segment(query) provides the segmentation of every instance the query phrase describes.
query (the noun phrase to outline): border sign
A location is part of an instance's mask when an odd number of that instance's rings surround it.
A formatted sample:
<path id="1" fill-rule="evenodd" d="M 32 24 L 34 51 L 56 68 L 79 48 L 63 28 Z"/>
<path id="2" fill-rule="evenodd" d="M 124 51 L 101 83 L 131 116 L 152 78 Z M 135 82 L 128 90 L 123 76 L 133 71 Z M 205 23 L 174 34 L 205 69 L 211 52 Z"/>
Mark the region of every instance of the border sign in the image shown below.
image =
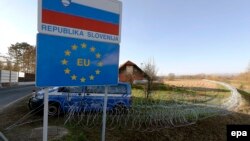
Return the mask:
<path id="1" fill-rule="evenodd" d="M 38 29 L 39 33 L 42 33 L 51 35 L 68 37 L 75 38 L 85 39 L 89 40 L 105 42 L 114 43 L 120 43 L 121 26 L 122 2 L 115 0 L 39 0 L 38 7 Z"/>
<path id="2" fill-rule="evenodd" d="M 94 85 L 116 85 L 118 82 L 118 75 L 119 53 L 119 44 L 115 44 L 99 42 L 95 42 L 86 40 L 47 35 L 43 34 L 38 34 L 37 39 L 37 69 L 36 86 L 71 86 Z"/>
<path id="3" fill-rule="evenodd" d="M 116 85 L 118 81 L 119 47 L 121 31 L 121 19 L 122 3 L 117 0 L 38 0 L 38 23 L 37 48 L 36 86 L 73 86 L 92 85 Z M 48 133 L 48 89 L 46 87 L 44 97 L 44 109 L 43 132 L 43 141 L 47 141 Z M 107 96 L 108 86 L 106 86 L 103 110 L 102 141 L 105 141 L 106 116 Z"/>

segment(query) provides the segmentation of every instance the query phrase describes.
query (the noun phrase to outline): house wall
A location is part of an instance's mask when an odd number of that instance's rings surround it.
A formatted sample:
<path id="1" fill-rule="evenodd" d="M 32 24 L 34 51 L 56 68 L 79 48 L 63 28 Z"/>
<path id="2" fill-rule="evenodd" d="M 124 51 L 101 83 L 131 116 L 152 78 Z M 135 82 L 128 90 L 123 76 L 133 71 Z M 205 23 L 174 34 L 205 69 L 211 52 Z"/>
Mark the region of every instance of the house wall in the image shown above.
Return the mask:
<path id="1" fill-rule="evenodd" d="M 144 78 L 144 76 L 142 72 L 137 69 L 137 68 L 133 66 L 133 73 L 131 74 L 127 73 L 126 68 L 127 67 L 120 68 L 119 71 L 119 81 L 124 82 L 129 82 L 132 80 L 130 79 L 135 80 L 143 80 Z"/>

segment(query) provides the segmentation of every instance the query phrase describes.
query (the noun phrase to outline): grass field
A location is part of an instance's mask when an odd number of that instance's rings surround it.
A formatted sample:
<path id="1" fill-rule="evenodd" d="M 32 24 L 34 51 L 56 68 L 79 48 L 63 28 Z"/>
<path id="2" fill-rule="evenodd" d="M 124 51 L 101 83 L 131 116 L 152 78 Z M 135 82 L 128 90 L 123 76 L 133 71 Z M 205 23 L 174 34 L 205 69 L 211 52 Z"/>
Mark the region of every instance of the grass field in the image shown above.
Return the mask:
<path id="1" fill-rule="evenodd" d="M 133 95 L 133 101 L 132 110 L 127 115 L 123 116 L 108 115 L 107 126 L 106 140 L 111 141 L 151 141 L 172 140 L 176 141 L 183 140 L 226 140 L 226 124 L 238 123 L 245 124 L 250 124 L 250 119 L 248 115 L 244 114 L 244 107 L 242 114 L 234 113 L 233 115 L 219 116 L 218 113 L 222 109 L 210 108 L 206 107 L 206 104 L 210 104 L 214 101 L 218 104 L 229 96 L 230 92 L 223 87 L 205 82 L 201 81 L 193 81 L 191 86 L 189 81 L 184 82 L 166 82 L 166 84 L 158 84 L 153 87 L 155 91 L 151 94 L 150 99 L 145 99 L 143 87 L 139 85 L 134 86 L 132 91 Z M 10 130 L 3 130 L 12 125 L 27 113 L 29 112 L 27 105 L 27 98 L 14 106 L 7 109 L 1 112 L 0 117 L 1 121 L 0 126 L 0 130 L 11 140 L 15 141 L 30 140 L 31 129 L 42 126 L 42 115 L 29 115 L 15 127 Z M 101 114 L 93 114 L 91 115 L 83 115 L 77 118 L 73 118 L 71 121 L 64 125 L 67 116 L 54 117 L 49 119 L 49 125 L 64 127 L 69 130 L 69 135 L 59 140 L 68 141 L 100 141 L 101 121 Z M 196 119 L 198 117 L 203 117 L 206 116 L 213 116 L 210 118 L 202 120 Z M 245 108 L 250 105 L 245 102 Z M 204 106 L 196 105 L 193 104 L 204 104 Z M 175 127 L 182 124 L 184 126 Z M 213 117 L 214 111 L 217 111 Z M 177 126 L 173 126 L 174 123 Z"/>
<path id="2" fill-rule="evenodd" d="M 165 84 L 174 89 L 170 89 L 172 90 L 168 92 L 170 100 L 171 99 L 177 101 L 188 102 L 195 103 L 214 104 L 220 104 L 224 102 L 230 95 L 230 91 L 221 85 L 201 80 L 178 80 L 176 81 L 165 81 Z M 164 95 L 160 94 L 157 94 L 158 97 L 162 97 Z M 160 92 L 163 93 L 165 92 Z"/>

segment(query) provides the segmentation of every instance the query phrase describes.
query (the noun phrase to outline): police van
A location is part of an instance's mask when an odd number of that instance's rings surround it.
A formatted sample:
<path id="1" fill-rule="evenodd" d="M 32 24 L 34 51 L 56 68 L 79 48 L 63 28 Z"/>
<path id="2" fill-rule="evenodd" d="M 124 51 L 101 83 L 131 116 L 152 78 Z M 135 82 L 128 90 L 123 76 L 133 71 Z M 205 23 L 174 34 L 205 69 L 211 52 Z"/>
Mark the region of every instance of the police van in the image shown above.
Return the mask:
<path id="1" fill-rule="evenodd" d="M 105 92 L 105 86 L 75 86 L 71 87 L 54 87 L 49 89 L 49 106 L 48 115 L 53 116 L 71 111 L 78 112 L 97 111 L 102 111 Z M 117 114 L 125 113 L 131 106 L 131 87 L 129 83 L 123 83 L 119 82 L 118 85 L 112 86 L 108 86 L 108 92 L 107 111 L 111 111 Z M 29 107 L 31 110 L 35 110 L 43 108 L 44 89 L 37 92 L 34 92 L 33 96 L 29 99 Z"/>

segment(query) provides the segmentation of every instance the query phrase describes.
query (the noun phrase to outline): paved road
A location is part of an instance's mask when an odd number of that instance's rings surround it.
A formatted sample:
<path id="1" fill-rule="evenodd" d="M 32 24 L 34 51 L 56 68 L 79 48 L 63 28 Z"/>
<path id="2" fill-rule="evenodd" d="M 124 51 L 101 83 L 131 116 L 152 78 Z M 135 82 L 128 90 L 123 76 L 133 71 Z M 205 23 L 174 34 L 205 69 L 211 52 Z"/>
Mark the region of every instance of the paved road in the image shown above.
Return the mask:
<path id="1" fill-rule="evenodd" d="M 17 86 L 9 88 L 0 88 L 0 111 L 3 107 L 4 108 L 16 101 L 22 98 L 31 94 L 32 94 L 32 90 L 36 89 L 34 85 L 27 85 L 23 86 Z"/>

